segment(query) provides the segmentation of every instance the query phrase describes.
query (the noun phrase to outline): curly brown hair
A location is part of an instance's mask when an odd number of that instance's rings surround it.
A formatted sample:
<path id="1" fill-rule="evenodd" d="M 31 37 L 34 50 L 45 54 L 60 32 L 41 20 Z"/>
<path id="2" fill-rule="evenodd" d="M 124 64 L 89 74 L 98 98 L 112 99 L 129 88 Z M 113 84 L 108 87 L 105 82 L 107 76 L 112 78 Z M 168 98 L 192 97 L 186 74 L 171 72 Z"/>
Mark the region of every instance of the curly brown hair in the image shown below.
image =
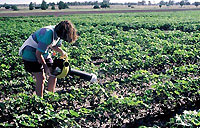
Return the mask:
<path id="1" fill-rule="evenodd" d="M 66 41 L 70 43 L 72 43 L 77 40 L 78 37 L 76 28 L 74 26 L 70 21 L 66 20 L 67 21 L 62 21 L 58 24 L 55 26 L 55 31 L 57 35 L 57 36 Z"/>

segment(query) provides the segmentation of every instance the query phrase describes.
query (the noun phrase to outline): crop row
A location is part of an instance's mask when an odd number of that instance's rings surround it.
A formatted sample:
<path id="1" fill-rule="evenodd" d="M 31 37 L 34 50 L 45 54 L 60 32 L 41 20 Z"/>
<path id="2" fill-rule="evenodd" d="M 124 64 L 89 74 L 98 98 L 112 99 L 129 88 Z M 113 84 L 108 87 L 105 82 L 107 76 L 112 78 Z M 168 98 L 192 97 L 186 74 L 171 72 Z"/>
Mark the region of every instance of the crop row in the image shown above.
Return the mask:
<path id="1" fill-rule="evenodd" d="M 133 125 L 137 119 L 142 119 L 146 117 L 152 118 L 158 116 L 168 114 L 180 107 L 197 102 L 199 99 L 199 62 L 200 36 L 198 27 L 199 17 L 196 12 L 192 12 L 161 13 L 119 14 L 85 15 L 80 15 L 57 17 L 33 17 L 5 18 L 1 17 L 0 26 L 0 57 L 0 86 L 0 98 L 3 102 L 0 102 L 0 125 L 18 127 L 30 126 L 34 127 L 57 126 L 79 127 L 84 126 L 91 126 L 95 127 Z M 68 77 L 58 80 L 58 88 L 62 89 L 54 94 L 46 92 L 43 99 L 31 94 L 34 90 L 34 81 L 30 74 L 25 72 L 18 53 L 18 48 L 32 32 L 43 26 L 54 24 L 67 18 L 75 24 L 79 34 L 79 38 L 73 45 L 64 43 L 65 49 L 69 54 L 70 62 L 72 67 L 89 72 L 98 73 L 99 82 L 96 84 L 91 84 L 75 77 Z M 170 123 L 156 124 L 163 127 L 170 126 L 175 126 L 172 122 L 177 120 L 175 116 Z M 195 28 L 188 31 L 182 29 L 178 29 L 181 25 L 185 28 L 194 24 Z M 173 24 L 174 28 L 166 27 L 166 29 L 160 27 L 167 24 Z M 155 122 L 149 122 L 141 125 L 153 126 Z M 194 126 L 198 125 L 198 121 L 192 124 Z M 125 26 L 130 29 L 125 29 Z M 184 16 L 191 15 L 188 17 Z"/>

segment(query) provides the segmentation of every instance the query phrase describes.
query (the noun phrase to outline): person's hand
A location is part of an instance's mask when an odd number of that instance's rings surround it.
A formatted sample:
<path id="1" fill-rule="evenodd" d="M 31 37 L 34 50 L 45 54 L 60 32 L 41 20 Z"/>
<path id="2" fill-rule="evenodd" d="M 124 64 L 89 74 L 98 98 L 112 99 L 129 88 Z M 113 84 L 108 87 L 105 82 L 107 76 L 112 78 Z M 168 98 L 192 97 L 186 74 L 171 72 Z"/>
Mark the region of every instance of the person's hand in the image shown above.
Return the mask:
<path id="1" fill-rule="evenodd" d="M 61 59 L 68 58 L 67 53 L 63 51 L 61 57 Z"/>

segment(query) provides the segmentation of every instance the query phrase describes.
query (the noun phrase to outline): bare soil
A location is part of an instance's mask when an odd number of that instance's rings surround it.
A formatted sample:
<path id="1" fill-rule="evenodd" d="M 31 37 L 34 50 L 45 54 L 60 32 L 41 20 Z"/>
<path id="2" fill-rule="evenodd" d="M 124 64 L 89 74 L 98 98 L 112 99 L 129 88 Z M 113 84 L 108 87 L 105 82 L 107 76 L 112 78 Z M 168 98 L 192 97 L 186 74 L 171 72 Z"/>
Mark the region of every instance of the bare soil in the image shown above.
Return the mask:
<path id="1" fill-rule="evenodd" d="M 16 12 L 12 13 L 8 12 L 10 13 L 0 13 L 0 17 L 9 17 L 26 16 L 45 16 L 49 15 L 58 16 L 66 15 L 79 14 L 86 14 L 103 13 L 129 13 L 146 12 L 164 12 L 181 11 L 185 11 L 200 10 L 200 8 L 184 8 L 182 9 L 152 9 L 140 10 L 142 9 L 138 10 L 105 10 L 101 11 L 103 10 L 98 11 L 94 10 L 95 11 L 65 11 L 49 12 L 29 12 L 25 13 L 21 12 L 17 13 Z"/>

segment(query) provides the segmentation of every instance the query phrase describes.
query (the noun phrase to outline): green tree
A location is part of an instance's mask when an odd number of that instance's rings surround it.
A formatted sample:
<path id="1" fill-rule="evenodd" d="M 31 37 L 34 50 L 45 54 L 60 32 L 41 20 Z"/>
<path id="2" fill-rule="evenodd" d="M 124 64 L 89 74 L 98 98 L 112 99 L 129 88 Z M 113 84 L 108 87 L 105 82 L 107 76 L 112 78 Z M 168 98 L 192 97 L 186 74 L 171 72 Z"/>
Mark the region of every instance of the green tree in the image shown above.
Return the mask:
<path id="1" fill-rule="evenodd" d="M 55 5 L 52 5 L 51 9 L 54 10 L 55 10 Z"/>
<path id="2" fill-rule="evenodd" d="M 63 1 L 61 1 L 58 3 L 58 7 L 60 10 L 63 9 L 69 8 L 66 2 L 65 4 Z"/>
<path id="3" fill-rule="evenodd" d="M 200 4 L 200 2 L 195 2 L 194 4 L 197 8 Z"/>
<path id="4" fill-rule="evenodd" d="M 48 7 L 47 3 L 43 0 L 41 5 L 41 9 L 44 10 L 46 10 Z"/>
<path id="5" fill-rule="evenodd" d="M 64 5 L 64 9 L 69 8 L 66 2 Z"/>
<path id="6" fill-rule="evenodd" d="M 184 4 L 185 6 L 185 2 L 182 0 L 180 3 L 181 8 Z"/>
<path id="7" fill-rule="evenodd" d="M 102 2 L 101 7 L 102 8 L 110 8 L 110 7 L 109 3 L 105 2 Z"/>
<path id="8" fill-rule="evenodd" d="M 58 4 L 58 8 L 61 10 L 62 9 L 64 9 L 65 5 L 66 4 L 62 1 L 61 0 Z"/>
<path id="9" fill-rule="evenodd" d="M 53 2 L 51 3 L 50 1 L 49 6 L 52 6 L 56 4 Z"/>
<path id="10" fill-rule="evenodd" d="M 4 5 L 5 7 L 5 9 L 10 9 L 11 8 L 10 5 L 6 5 L 8 4 Z"/>
<path id="11" fill-rule="evenodd" d="M 7 4 L 5 2 L 2 7 L 5 7 Z"/>
<path id="12" fill-rule="evenodd" d="M 99 9 L 100 8 L 99 5 L 95 4 L 97 5 L 94 5 L 93 9 Z"/>
<path id="13" fill-rule="evenodd" d="M 190 5 L 191 3 L 190 2 L 186 2 L 185 5 Z"/>
<path id="14" fill-rule="evenodd" d="M 144 0 L 142 0 L 142 5 L 145 5 L 146 3 L 146 1 Z"/>
<path id="15" fill-rule="evenodd" d="M 160 8 L 164 5 L 166 5 L 166 3 L 162 0 L 159 2 L 159 6 Z"/>
<path id="16" fill-rule="evenodd" d="M 14 10 L 12 11 L 18 11 L 18 9 L 16 5 L 12 5 L 11 8 L 12 9 Z"/>
<path id="17" fill-rule="evenodd" d="M 174 5 L 174 1 L 173 0 L 169 0 L 168 4 L 169 6 Z"/>
<path id="18" fill-rule="evenodd" d="M 29 10 L 33 10 L 34 8 L 32 1 L 29 5 Z"/>
<path id="19" fill-rule="evenodd" d="M 163 0 L 159 2 L 159 5 L 167 5 L 166 4 Z M 162 7 L 163 6 L 161 6 L 161 7 Z"/>

